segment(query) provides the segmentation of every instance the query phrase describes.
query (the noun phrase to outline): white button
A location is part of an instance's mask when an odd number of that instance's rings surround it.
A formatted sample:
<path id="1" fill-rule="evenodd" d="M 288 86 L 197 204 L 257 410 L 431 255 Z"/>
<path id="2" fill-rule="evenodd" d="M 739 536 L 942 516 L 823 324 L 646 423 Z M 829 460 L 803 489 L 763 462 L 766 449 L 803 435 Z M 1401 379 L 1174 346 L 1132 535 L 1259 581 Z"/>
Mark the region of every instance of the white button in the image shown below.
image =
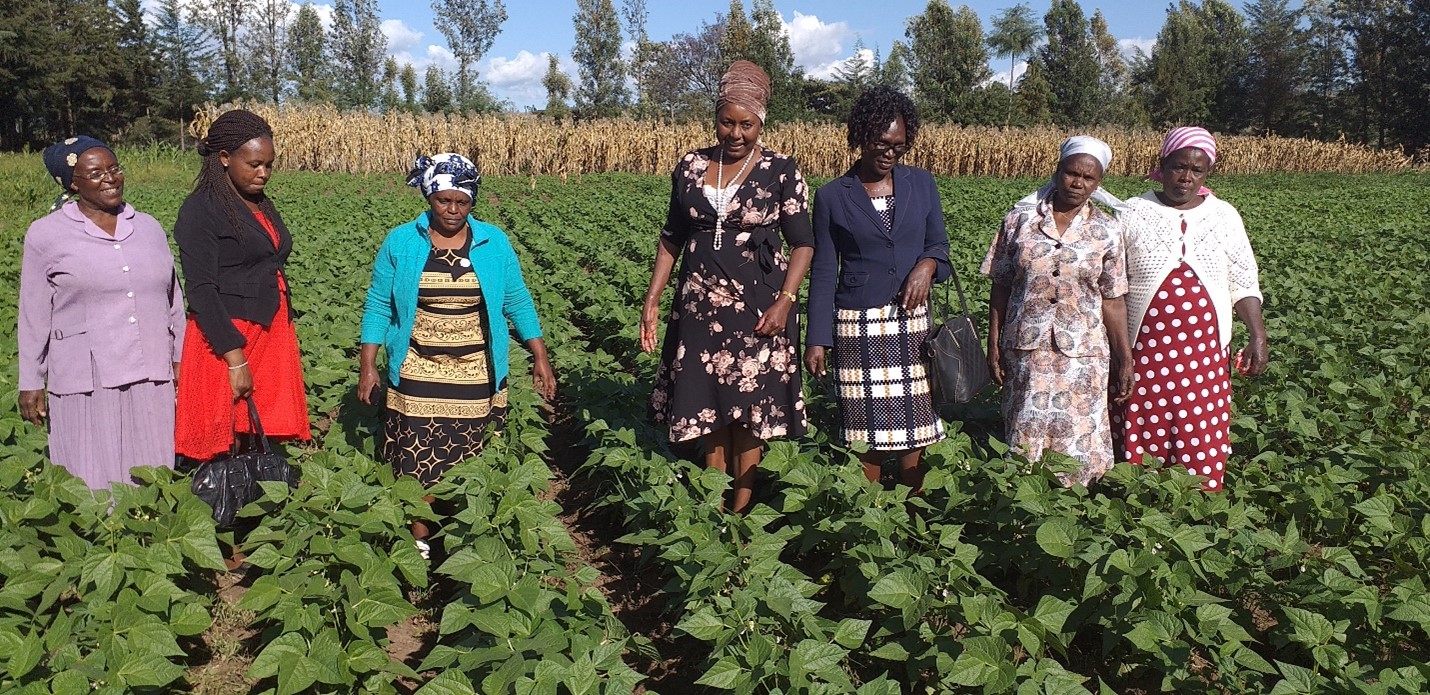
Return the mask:
<path id="1" fill-rule="evenodd" d="M 127 292 L 126 295 L 128 298 L 132 298 L 134 297 L 134 293 L 131 291 L 129 292 Z"/>
<path id="2" fill-rule="evenodd" d="M 136 323 L 137 319 L 133 316 L 132 316 L 128 319 L 130 323 Z"/>
<path id="3" fill-rule="evenodd" d="M 129 272 L 130 269 L 127 265 L 122 267 L 123 272 Z"/>
<path id="4" fill-rule="evenodd" d="M 116 250 L 121 249 L 121 245 L 117 243 L 113 245 Z"/>

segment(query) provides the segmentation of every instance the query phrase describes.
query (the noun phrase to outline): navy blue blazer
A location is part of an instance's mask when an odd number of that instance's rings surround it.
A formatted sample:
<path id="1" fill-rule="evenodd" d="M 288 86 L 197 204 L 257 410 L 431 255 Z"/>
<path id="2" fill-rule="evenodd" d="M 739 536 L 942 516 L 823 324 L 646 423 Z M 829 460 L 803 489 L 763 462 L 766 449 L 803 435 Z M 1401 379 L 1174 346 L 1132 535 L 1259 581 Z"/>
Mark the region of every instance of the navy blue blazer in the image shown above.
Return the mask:
<path id="1" fill-rule="evenodd" d="M 937 185 L 927 170 L 898 164 L 893 171 L 895 204 L 892 232 L 888 232 L 853 169 L 818 189 L 812 206 L 816 248 L 810 278 L 806 344 L 829 347 L 833 345 L 833 321 L 836 308 L 872 308 L 890 304 L 901 290 L 905 280 L 918 262 L 929 257 L 937 261 L 934 283 L 945 281 L 952 273 L 947 235 Z"/>

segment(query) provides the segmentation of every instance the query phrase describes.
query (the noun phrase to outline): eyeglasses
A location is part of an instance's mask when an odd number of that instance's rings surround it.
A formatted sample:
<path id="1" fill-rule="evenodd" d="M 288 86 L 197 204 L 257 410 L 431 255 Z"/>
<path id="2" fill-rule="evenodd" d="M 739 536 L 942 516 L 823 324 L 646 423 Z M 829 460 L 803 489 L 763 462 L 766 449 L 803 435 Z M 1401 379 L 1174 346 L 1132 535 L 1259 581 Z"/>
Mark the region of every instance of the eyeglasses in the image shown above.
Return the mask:
<path id="1" fill-rule="evenodd" d="M 79 176 L 91 182 L 97 183 L 108 177 L 118 178 L 123 175 L 125 171 L 123 167 L 117 164 L 105 170 L 92 172 Z"/>
<path id="2" fill-rule="evenodd" d="M 891 152 L 897 157 L 901 157 L 911 149 L 911 145 L 906 144 L 892 145 L 882 142 L 873 142 L 866 145 L 866 148 L 877 155 L 882 155 L 887 152 Z"/>

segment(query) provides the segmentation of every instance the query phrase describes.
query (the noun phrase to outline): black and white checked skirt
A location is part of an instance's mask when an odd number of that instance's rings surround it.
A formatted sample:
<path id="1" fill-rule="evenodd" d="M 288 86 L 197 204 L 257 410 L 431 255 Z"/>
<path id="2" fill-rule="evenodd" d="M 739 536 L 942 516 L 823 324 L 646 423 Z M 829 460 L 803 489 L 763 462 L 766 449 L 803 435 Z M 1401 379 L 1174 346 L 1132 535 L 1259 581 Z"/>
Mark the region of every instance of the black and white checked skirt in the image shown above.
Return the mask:
<path id="1" fill-rule="evenodd" d="M 927 446 L 944 438 L 943 426 L 933 407 L 922 347 L 931 329 L 931 321 L 927 304 L 907 312 L 897 300 L 889 305 L 867 309 L 837 309 L 834 323 L 833 372 L 842 423 L 842 437 L 846 443 L 865 441 L 873 450 L 903 450 Z"/>

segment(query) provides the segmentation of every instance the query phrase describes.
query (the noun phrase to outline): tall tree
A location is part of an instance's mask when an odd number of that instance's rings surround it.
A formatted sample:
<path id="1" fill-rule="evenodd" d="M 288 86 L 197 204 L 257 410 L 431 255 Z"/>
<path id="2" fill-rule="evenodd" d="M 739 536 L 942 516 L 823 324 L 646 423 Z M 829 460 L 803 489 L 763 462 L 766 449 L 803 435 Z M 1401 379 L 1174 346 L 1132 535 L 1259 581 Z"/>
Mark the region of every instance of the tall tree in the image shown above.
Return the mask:
<path id="1" fill-rule="evenodd" d="M 410 62 L 403 65 L 399 78 L 402 92 L 402 106 L 405 111 L 415 113 L 418 109 L 419 79 L 414 65 Z"/>
<path id="2" fill-rule="evenodd" d="M 286 45 L 287 65 L 295 96 L 299 101 L 312 103 L 330 99 L 332 83 L 326 48 L 326 35 L 320 16 L 311 2 L 306 2 L 299 8 L 287 34 Z"/>
<path id="3" fill-rule="evenodd" d="M 1206 127 L 1218 132 L 1240 132 L 1250 124 L 1246 101 L 1249 92 L 1247 66 L 1250 51 L 1249 38 L 1244 19 L 1237 9 L 1223 0 L 1203 0 L 1197 12 L 1202 25 L 1208 72 L 1203 76 L 1208 82 L 1207 88 L 1211 101 Z"/>
<path id="4" fill-rule="evenodd" d="M 384 113 L 394 113 L 400 110 L 402 105 L 402 99 L 399 93 L 398 81 L 401 70 L 395 57 L 388 55 L 383 63 L 381 82 L 381 90 L 379 100 L 379 108 Z"/>
<path id="5" fill-rule="evenodd" d="M 1037 51 L 1037 60 L 1041 62 L 1042 73 L 1048 80 L 1052 93 L 1051 108 L 1054 122 L 1061 126 L 1075 126 L 1089 124 L 1095 119 L 1098 105 L 1099 77 L 1100 73 L 1096 48 L 1092 42 L 1088 23 L 1079 4 L 1074 0 L 1054 0 L 1044 19 L 1048 41 Z"/>
<path id="6" fill-rule="evenodd" d="M 1344 93 L 1348 88 L 1348 39 L 1335 14 L 1335 8 L 1331 0 L 1304 0 L 1301 11 L 1305 24 L 1301 37 L 1302 41 L 1305 92 L 1302 98 L 1301 110 L 1304 115 L 1306 135 L 1323 138 L 1334 138 L 1343 132 L 1342 102 Z"/>
<path id="7" fill-rule="evenodd" d="M 960 111 L 972 97 L 973 89 L 991 77 L 981 24 L 976 14 L 966 6 L 962 6 L 955 12 L 945 0 L 930 0 L 923 13 L 909 19 L 906 28 L 912 61 L 912 77 L 918 99 L 929 118 L 961 120 Z"/>
<path id="8" fill-rule="evenodd" d="M 722 54 L 720 43 L 725 33 L 724 17 L 718 17 L 716 22 L 703 22 L 698 32 L 677 34 L 668 41 L 663 43 L 655 71 L 650 76 L 652 102 L 659 106 L 666 118 L 673 120 L 686 119 L 709 120 L 713 118 L 713 103 L 719 79 L 726 67 Z"/>
<path id="9" fill-rule="evenodd" d="M 158 61 L 158 76 L 155 98 L 162 116 L 175 122 L 177 126 L 176 131 L 182 140 L 184 122 L 192 118 L 196 107 L 210 98 L 206 85 L 213 57 L 203 30 L 183 8 L 179 0 L 160 0 L 154 18 L 153 33 Z"/>
<path id="10" fill-rule="evenodd" d="M 543 78 L 542 84 L 547 93 L 547 100 L 544 114 L 559 123 L 570 117 L 569 101 L 573 87 L 571 79 L 561 70 L 556 54 L 548 54 L 548 68 Z"/>
<path id="11" fill-rule="evenodd" d="M 1160 127 L 1207 123 L 1210 114 L 1212 91 L 1206 77 L 1210 72 L 1210 61 L 1204 29 L 1196 7 L 1187 0 L 1180 0 L 1179 5 L 1169 8 L 1166 21 L 1160 31 L 1147 66 L 1147 77 L 1152 99 L 1149 110 L 1153 123 Z"/>
<path id="12" fill-rule="evenodd" d="M 1129 71 L 1116 39 L 1111 33 L 1105 18 L 1099 8 L 1089 22 L 1090 35 L 1096 54 L 1099 72 L 1097 97 L 1094 103 L 1093 121 L 1097 123 L 1128 122 L 1130 107 L 1127 89 Z"/>
<path id="13" fill-rule="evenodd" d="M 1341 0 L 1339 6 L 1341 21 L 1351 40 L 1351 60 L 1356 108 L 1355 130 L 1358 140 L 1375 144 L 1379 148 L 1386 147 L 1392 97 L 1394 92 L 1391 58 L 1399 44 L 1397 20 L 1405 5 L 1404 1 L 1388 0 Z"/>
<path id="14" fill-rule="evenodd" d="M 124 122 L 132 124 L 137 120 L 150 115 L 150 109 L 154 104 L 154 90 L 157 85 L 158 69 L 155 46 L 148 27 L 140 0 L 114 0 L 113 6 L 117 21 L 117 58 L 116 65 L 121 79 L 116 100 L 117 114 Z M 153 133 L 146 133 L 145 137 L 152 137 Z"/>
<path id="15" fill-rule="evenodd" d="M 752 12 L 751 39 L 747 58 L 764 69 L 771 79 L 771 97 L 768 116 L 771 120 L 792 120 L 798 118 L 802 109 L 800 95 L 805 77 L 801 68 L 797 67 L 788 35 L 785 31 L 783 21 L 772 0 L 753 0 Z"/>
<path id="16" fill-rule="evenodd" d="M 447 113 L 451 111 L 452 105 L 452 97 L 450 88 L 443 70 L 435 65 L 429 65 L 426 71 L 423 93 L 423 109 L 429 113 Z"/>
<path id="17" fill-rule="evenodd" d="M 437 29 L 445 36 L 458 63 L 456 79 L 456 100 L 462 111 L 477 110 L 479 99 L 473 87 L 473 76 L 470 67 L 477 62 L 489 51 L 507 16 L 502 0 L 432 0 L 431 6 L 435 16 Z"/>
<path id="18" fill-rule="evenodd" d="M 993 30 L 987 38 L 988 45 L 996 57 L 1006 57 L 1010 58 L 1009 89 L 1013 90 L 1018 56 L 1028 56 L 1043 37 L 1044 31 L 1042 26 L 1038 23 L 1031 7 L 1024 2 L 1000 11 L 992 20 Z"/>
<path id="19" fill-rule="evenodd" d="M 1015 98 L 1015 102 L 1025 122 L 1035 124 L 1045 124 L 1053 121 L 1052 107 L 1053 93 L 1050 83 L 1044 76 L 1041 61 L 1034 60 L 1029 62 L 1027 69 L 1019 81 Z"/>
<path id="20" fill-rule="evenodd" d="M 250 19 L 240 40 L 243 57 L 247 64 L 250 91 L 255 97 L 265 99 L 275 104 L 279 102 L 285 90 L 285 76 L 288 58 L 286 48 L 292 5 L 290 0 L 253 0 Z"/>
<path id="21" fill-rule="evenodd" d="M 1298 37 L 1298 14 L 1289 7 L 1289 0 L 1259 0 L 1246 8 L 1249 22 L 1250 51 L 1248 61 L 1248 81 L 1250 86 L 1247 103 L 1256 130 L 1264 134 L 1271 133 L 1288 134 L 1291 130 L 1295 97 L 1300 78 L 1302 60 L 1300 43 Z"/>
<path id="22" fill-rule="evenodd" d="M 649 14 L 646 0 L 624 0 L 620 11 L 626 34 L 633 47 L 627 63 L 627 71 L 635 86 L 635 112 L 638 117 L 647 118 L 660 115 L 662 110 L 651 98 L 653 78 L 666 54 L 665 46 L 650 39 L 647 28 Z"/>
<path id="23" fill-rule="evenodd" d="M 1423 161 L 1430 158 L 1430 121 L 1423 116 L 1426 105 L 1430 103 L 1430 0 L 1410 0 L 1397 18 L 1397 27 L 1394 35 L 1400 37 L 1392 56 L 1391 64 L 1396 67 L 1393 82 L 1396 109 L 1389 125 L 1392 132 L 1407 154 L 1416 155 Z"/>
<path id="24" fill-rule="evenodd" d="M 909 64 L 911 59 L 907 44 L 896 40 L 892 45 L 889 54 L 880 67 L 879 83 L 904 92 L 909 89 L 911 81 Z"/>
<path id="25" fill-rule="evenodd" d="M 729 63 L 742 59 L 750 60 L 754 52 L 754 30 L 741 0 L 731 0 L 723 24 L 723 32 L 720 38 L 720 50 L 727 67 Z"/>
<path id="26" fill-rule="evenodd" d="M 217 43 L 217 56 L 221 69 L 222 87 L 219 91 L 221 100 L 230 101 L 247 96 L 244 71 L 244 63 L 239 38 L 252 8 L 252 0 L 197 0 L 194 6 L 197 19 Z"/>
<path id="27" fill-rule="evenodd" d="M 350 108 L 368 109 L 376 105 L 379 97 L 379 76 L 386 49 L 386 36 L 382 33 L 375 0 L 335 0 L 331 42 L 332 64 L 337 74 L 337 92 L 339 106 Z"/>
<path id="28" fill-rule="evenodd" d="M 577 0 L 577 10 L 573 18 L 576 38 L 571 57 L 576 62 L 581 82 L 576 93 L 577 111 L 581 118 L 596 118 L 617 116 L 624 108 L 627 97 L 624 62 L 621 57 L 622 39 L 618 17 L 611 0 Z"/>

